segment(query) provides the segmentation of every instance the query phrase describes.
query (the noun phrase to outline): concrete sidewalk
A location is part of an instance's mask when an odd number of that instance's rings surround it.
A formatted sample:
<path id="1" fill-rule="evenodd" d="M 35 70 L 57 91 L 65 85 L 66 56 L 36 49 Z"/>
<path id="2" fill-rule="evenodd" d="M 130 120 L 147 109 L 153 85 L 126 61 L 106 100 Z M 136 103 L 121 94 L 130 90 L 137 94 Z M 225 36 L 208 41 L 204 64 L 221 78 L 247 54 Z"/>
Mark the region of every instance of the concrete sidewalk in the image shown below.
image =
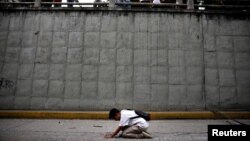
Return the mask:
<path id="1" fill-rule="evenodd" d="M 104 139 L 104 135 L 108 132 L 113 132 L 119 123 L 115 121 L 105 120 L 71 120 L 49 119 L 51 120 L 43 119 L 42 120 L 36 119 L 0 119 L 0 141 L 89 141 L 112 140 L 122 140 L 127 141 L 135 139 L 124 139 L 120 138 L 110 139 Z M 153 120 L 149 122 L 150 124 L 149 132 L 153 135 L 154 139 L 144 139 L 142 140 L 165 141 L 207 141 L 207 125 L 216 124 L 240 124 L 238 123 L 250 124 L 250 120 Z"/>

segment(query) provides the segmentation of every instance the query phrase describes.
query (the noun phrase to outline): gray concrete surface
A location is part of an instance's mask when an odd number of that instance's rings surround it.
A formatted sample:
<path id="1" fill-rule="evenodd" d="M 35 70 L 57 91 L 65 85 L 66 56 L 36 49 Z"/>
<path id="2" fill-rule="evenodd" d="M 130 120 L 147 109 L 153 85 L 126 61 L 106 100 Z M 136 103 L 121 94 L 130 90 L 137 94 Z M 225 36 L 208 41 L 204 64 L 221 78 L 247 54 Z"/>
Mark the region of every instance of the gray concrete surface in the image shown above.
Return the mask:
<path id="1" fill-rule="evenodd" d="M 105 139 L 104 136 L 107 132 L 111 132 L 115 130 L 115 129 L 119 122 L 114 121 L 104 120 L 58 120 L 60 119 L 52 120 L 47 120 L 25 119 L 0 119 L 0 141 L 89 141 L 112 140 L 121 140 L 132 141 L 135 139 L 125 139 L 121 138 L 109 139 Z M 150 122 L 150 127 L 148 131 L 153 135 L 153 139 L 144 139 L 142 140 L 165 141 L 207 141 L 207 125 L 216 124 L 216 125 L 221 124 L 225 125 L 232 124 L 239 124 L 238 121 L 245 124 L 250 124 L 250 120 L 235 120 L 237 121 L 229 120 L 155 120 Z"/>
<path id="2" fill-rule="evenodd" d="M 250 45 L 250 24 L 249 15 L 245 14 L 240 15 L 233 13 L 224 14 L 220 13 L 180 12 L 147 12 L 102 10 L 94 11 L 36 11 L 0 11 L 0 109 L 43 110 L 108 110 L 113 107 L 137 109 L 150 111 L 193 110 L 250 110 Z"/>

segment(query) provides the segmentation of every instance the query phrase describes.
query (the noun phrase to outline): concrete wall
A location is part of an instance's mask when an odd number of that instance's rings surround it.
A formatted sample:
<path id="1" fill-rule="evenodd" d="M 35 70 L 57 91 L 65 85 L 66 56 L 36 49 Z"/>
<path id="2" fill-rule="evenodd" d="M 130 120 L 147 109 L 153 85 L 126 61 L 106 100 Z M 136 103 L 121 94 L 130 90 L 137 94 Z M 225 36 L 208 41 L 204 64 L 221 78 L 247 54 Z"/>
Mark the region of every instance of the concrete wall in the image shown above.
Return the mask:
<path id="1" fill-rule="evenodd" d="M 214 14 L 163 12 L 105 11 L 32 11 L 0 12 L 0 109 L 69 110 L 108 110 L 112 107 L 125 108 L 133 108 L 151 111 L 184 110 L 249 110 L 250 104 L 250 24 L 249 15 L 242 16 L 231 14 Z"/>

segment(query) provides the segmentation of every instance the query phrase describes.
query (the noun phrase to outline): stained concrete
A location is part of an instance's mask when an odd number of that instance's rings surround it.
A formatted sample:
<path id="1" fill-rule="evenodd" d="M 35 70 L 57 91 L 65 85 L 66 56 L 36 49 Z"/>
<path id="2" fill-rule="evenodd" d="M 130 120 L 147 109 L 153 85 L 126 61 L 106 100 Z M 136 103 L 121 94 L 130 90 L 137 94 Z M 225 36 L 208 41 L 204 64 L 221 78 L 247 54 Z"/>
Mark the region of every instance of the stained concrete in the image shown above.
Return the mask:
<path id="1" fill-rule="evenodd" d="M 233 12 L 227 14 L 223 13 L 179 12 L 170 11 L 157 12 L 118 10 L 106 10 L 90 11 L 86 10 L 72 11 L 40 11 L 19 10 L 15 11 L 0 11 L 0 75 L 1 79 L 0 98 L 0 109 L 47 110 L 108 110 L 113 107 L 124 108 L 132 108 L 151 111 L 186 110 L 190 111 L 201 110 L 249 110 L 250 92 L 250 48 L 249 44 L 250 38 L 250 29 L 249 16 L 243 13 L 239 16 Z"/>
<path id="2" fill-rule="evenodd" d="M 0 119 L 0 130 L 1 132 L 0 137 L 1 141 L 17 140 L 20 141 L 30 141 L 34 140 L 49 141 L 53 140 L 72 141 L 70 140 L 78 141 L 82 141 L 111 140 L 120 141 L 118 140 L 131 141 L 135 139 L 126 139 L 122 138 L 106 139 L 104 137 L 106 133 L 113 132 L 116 128 L 118 124 L 116 121 L 100 120 L 45 120 L 23 119 Z M 150 126 L 148 130 L 154 138 L 150 139 L 143 139 L 141 140 L 164 141 L 207 141 L 207 137 L 208 125 L 238 125 L 240 121 L 240 123 L 246 124 L 250 124 L 250 120 L 154 120 L 149 122 Z"/>

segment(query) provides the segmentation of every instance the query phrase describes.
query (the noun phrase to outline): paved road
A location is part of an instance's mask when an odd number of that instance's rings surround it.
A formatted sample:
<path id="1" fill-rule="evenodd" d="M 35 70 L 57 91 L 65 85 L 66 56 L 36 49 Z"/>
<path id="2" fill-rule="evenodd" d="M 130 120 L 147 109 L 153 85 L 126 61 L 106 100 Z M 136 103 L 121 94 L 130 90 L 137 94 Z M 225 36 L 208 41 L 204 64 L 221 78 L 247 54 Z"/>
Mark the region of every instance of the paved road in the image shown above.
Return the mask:
<path id="1" fill-rule="evenodd" d="M 52 120 L 47 120 L 25 119 L 0 119 L 0 141 L 92 141 L 111 140 L 134 141 L 134 139 L 124 139 L 120 138 L 110 139 L 103 139 L 104 135 L 108 132 L 112 132 L 119 123 L 115 121 L 103 120 L 58 120 L 60 119 Z M 214 124 L 239 124 L 232 120 L 154 120 L 150 121 L 150 125 L 149 132 L 153 135 L 154 139 L 144 139 L 142 140 L 163 141 L 207 141 L 207 125 Z M 250 124 L 250 120 L 236 120 L 242 122 L 240 123 Z"/>

